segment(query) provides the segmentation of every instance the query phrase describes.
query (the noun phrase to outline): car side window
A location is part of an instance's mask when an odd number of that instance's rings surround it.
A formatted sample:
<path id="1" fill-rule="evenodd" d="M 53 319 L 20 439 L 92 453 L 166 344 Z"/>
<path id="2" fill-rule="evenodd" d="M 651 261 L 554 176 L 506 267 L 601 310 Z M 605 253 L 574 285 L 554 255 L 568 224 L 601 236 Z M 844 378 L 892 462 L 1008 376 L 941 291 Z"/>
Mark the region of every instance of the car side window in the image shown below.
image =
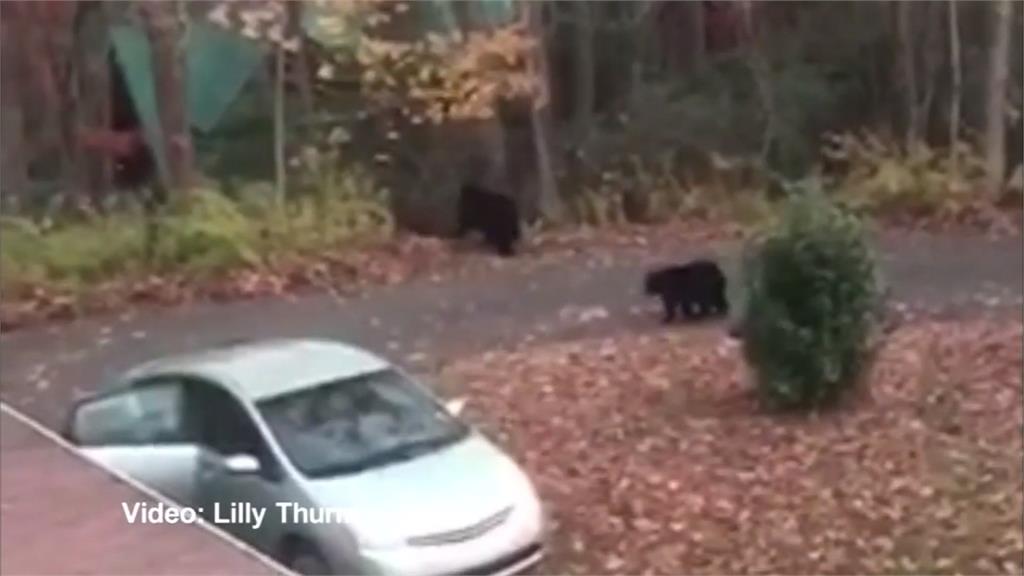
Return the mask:
<path id="1" fill-rule="evenodd" d="M 198 421 L 201 443 L 211 450 L 223 456 L 228 456 L 242 453 L 256 456 L 265 466 L 270 455 L 262 436 L 249 414 L 245 410 L 241 403 L 228 392 L 214 385 L 204 383 L 196 386 L 195 399 L 200 416 Z"/>
<path id="2" fill-rule="evenodd" d="M 166 378 L 141 383 L 126 390 L 87 401 L 77 407 L 72 420 L 71 431 L 77 443 L 86 446 L 124 446 L 184 443 L 190 441 L 189 432 L 184 416 L 184 387 L 180 380 Z"/>

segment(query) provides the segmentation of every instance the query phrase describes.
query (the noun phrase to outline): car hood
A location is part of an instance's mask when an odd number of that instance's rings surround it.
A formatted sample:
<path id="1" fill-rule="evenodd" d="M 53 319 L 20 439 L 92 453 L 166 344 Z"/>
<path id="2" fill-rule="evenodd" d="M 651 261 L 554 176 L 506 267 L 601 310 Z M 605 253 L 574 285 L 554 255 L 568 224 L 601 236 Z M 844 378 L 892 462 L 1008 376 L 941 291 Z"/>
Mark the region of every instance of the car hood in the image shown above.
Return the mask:
<path id="1" fill-rule="evenodd" d="M 461 442 L 406 462 L 397 463 L 356 474 L 309 481 L 309 491 L 314 506 L 338 510 L 347 526 L 365 547 L 382 548 L 400 545 L 410 538 L 428 536 L 462 529 L 472 526 L 524 501 L 535 498 L 531 484 L 519 467 L 507 456 L 478 434 L 472 434 Z"/>

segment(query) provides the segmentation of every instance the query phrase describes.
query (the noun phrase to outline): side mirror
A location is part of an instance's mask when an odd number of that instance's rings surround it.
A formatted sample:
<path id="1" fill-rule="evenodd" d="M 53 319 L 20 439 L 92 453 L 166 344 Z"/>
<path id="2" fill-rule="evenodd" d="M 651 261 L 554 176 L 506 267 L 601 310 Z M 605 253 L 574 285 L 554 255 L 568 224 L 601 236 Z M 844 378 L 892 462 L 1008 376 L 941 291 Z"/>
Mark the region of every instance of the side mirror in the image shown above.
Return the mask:
<path id="1" fill-rule="evenodd" d="M 460 397 L 446 402 L 445 406 L 449 413 L 456 417 L 460 415 L 463 411 L 468 400 L 464 397 Z"/>
<path id="2" fill-rule="evenodd" d="M 223 462 L 225 468 L 229 473 L 239 475 L 245 475 L 258 473 L 261 467 L 258 459 L 251 455 L 247 454 L 236 454 L 225 458 Z"/>

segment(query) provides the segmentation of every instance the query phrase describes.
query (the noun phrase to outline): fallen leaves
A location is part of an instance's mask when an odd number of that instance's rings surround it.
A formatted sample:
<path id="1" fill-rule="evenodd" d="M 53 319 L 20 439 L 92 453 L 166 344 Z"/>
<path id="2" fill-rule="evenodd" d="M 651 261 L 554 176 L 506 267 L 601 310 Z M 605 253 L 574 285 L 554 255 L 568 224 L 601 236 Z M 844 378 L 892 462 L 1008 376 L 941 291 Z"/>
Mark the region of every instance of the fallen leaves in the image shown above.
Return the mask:
<path id="1" fill-rule="evenodd" d="M 1024 549 L 1020 532 L 1024 502 L 1022 474 L 1021 322 L 980 320 L 961 323 L 935 321 L 905 324 L 891 333 L 878 357 L 866 394 L 839 410 L 814 417 L 776 416 L 759 410 L 737 347 L 723 347 L 718 331 L 666 332 L 526 347 L 464 359 L 448 366 L 443 377 L 459 381 L 473 402 L 466 415 L 506 445 L 532 474 L 557 523 L 551 570 L 561 573 L 746 573 L 1021 572 Z M 955 435 L 927 416 L 922 408 L 935 387 L 942 388 L 959 426 Z"/>

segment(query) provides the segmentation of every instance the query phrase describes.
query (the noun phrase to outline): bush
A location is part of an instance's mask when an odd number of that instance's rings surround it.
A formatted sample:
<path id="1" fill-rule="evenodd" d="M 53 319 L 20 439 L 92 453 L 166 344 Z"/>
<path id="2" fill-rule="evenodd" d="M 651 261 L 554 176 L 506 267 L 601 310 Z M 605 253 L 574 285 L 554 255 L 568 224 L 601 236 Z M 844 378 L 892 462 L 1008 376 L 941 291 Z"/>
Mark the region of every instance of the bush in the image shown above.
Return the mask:
<path id="1" fill-rule="evenodd" d="M 756 374 L 759 390 L 770 406 L 785 409 L 817 408 L 832 403 L 857 382 L 868 360 L 871 332 L 874 327 L 881 289 L 874 258 L 858 220 L 829 203 L 818 194 L 796 196 L 785 206 L 779 222 L 749 251 L 744 270 L 746 302 L 743 326 L 744 356 Z"/>
<path id="2" fill-rule="evenodd" d="M 0 259 L 2 270 L 2 285 L 5 291 L 16 291 L 26 286 L 47 282 L 56 283 L 68 288 L 75 288 L 87 283 L 99 281 L 113 274 L 136 269 L 142 265 L 144 258 L 144 231 L 142 219 L 137 213 L 122 214 L 44 226 L 25 218 L 9 216 L 3 217 L 0 226 Z"/>
<path id="3" fill-rule="evenodd" d="M 32 222 L 26 219 L 7 216 L 2 216 L 0 220 L 0 265 L 0 283 L 5 294 L 10 297 L 10 290 L 19 288 L 22 283 L 34 283 L 46 278 L 46 262 L 38 256 L 39 248 L 42 244 L 41 232 Z"/>
<path id="4" fill-rule="evenodd" d="M 692 147 L 664 152 L 651 160 L 631 153 L 601 164 L 584 160 L 580 162 L 575 181 L 564 181 L 562 187 L 571 220 L 578 223 L 599 227 L 609 224 L 663 222 L 677 217 L 690 218 L 731 218 L 743 223 L 761 222 L 771 213 L 773 197 L 784 195 L 785 180 L 768 169 L 759 161 L 741 157 L 730 157 Z"/>
<path id="5" fill-rule="evenodd" d="M 957 145 L 958 161 L 954 167 L 948 151 L 934 149 L 921 142 L 907 148 L 892 138 L 869 134 L 828 134 L 823 152 L 827 164 L 831 169 L 837 200 L 847 206 L 860 212 L 875 213 L 943 214 L 953 216 L 977 198 L 977 192 L 984 188 L 985 168 L 981 154 L 970 146 L 962 143 Z"/>
<path id="6" fill-rule="evenodd" d="M 180 269 L 199 274 L 218 273 L 235 266 L 259 263 L 258 255 L 254 249 L 258 236 L 256 222 L 246 217 L 235 202 L 217 192 L 205 190 L 198 190 L 176 201 L 167 213 L 157 220 L 154 256 L 156 264 L 163 269 Z"/>
<path id="7" fill-rule="evenodd" d="M 41 285 L 62 288 L 77 288 L 106 280 L 127 278 L 154 270 L 200 276 L 215 276 L 235 268 L 263 265 L 277 257 L 316 256 L 359 240 L 388 234 L 394 229 L 385 194 L 369 178 L 357 170 L 334 175 L 312 193 L 297 194 L 283 202 L 275 196 L 272 186 L 246 186 L 234 200 L 217 191 L 201 189 L 175 199 L 156 214 L 147 216 L 136 201 L 90 217 L 39 223 L 24 217 L 0 216 L 0 287 L 7 296 Z"/>

